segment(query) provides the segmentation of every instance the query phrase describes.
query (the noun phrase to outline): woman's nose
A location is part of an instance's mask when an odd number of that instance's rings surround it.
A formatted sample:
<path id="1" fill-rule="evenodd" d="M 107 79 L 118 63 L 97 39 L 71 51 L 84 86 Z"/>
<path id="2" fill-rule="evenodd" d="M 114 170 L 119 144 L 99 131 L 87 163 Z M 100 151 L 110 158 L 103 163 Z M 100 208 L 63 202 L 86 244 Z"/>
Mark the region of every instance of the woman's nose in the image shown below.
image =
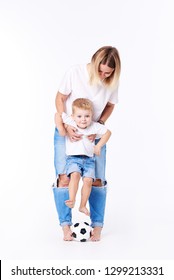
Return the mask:
<path id="1" fill-rule="evenodd" d="M 103 72 L 100 73 L 101 78 L 105 78 L 105 73 Z"/>

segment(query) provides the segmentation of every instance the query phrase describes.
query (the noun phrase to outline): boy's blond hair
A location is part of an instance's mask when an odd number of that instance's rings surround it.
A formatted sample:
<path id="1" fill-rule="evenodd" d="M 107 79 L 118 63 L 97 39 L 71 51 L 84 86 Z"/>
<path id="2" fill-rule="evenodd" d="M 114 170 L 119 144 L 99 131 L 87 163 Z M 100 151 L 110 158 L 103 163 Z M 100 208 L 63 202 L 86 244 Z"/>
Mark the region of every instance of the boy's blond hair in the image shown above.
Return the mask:
<path id="1" fill-rule="evenodd" d="M 80 109 L 87 110 L 91 111 L 93 114 L 93 105 L 91 101 L 89 99 L 85 98 L 78 98 L 74 100 L 72 104 L 72 113 L 74 113 L 75 109 L 78 108 Z"/>

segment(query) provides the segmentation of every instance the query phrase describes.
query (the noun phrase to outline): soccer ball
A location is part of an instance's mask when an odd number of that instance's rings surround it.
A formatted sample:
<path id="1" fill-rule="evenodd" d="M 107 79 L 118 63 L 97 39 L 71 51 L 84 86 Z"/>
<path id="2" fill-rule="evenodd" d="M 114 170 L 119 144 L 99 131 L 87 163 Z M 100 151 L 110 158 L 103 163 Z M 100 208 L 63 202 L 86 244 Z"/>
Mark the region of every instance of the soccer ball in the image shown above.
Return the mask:
<path id="1" fill-rule="evenodd" d="M 92 234 L 92 231 L 90 225 L 86 222 L 78 222 L 73 225 L 72 233 L 72 237 L 73 237 L 75 241 L 85 242 L 88 241 Z"/>

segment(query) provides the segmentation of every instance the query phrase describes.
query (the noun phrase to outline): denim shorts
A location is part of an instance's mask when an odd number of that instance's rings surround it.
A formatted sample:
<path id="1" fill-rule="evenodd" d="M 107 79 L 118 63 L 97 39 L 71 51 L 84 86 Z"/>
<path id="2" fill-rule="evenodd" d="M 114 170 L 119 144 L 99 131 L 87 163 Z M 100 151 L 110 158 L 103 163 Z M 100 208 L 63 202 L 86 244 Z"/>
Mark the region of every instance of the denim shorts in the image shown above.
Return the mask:
<path id="1" fill-rule="evenodd" d="M 66 172 L 67 176 L 71 176 L 69 175 L 73 172 L 77 172 L 81 174 L 81 177 L 86 177 L 95 179 L 95 159 L 94 157 L 90 157 L 83 155 L 79 155 L 77 156 L 68 156 L 66 160 Z"/>
<path id="2" fill-rule="evenodd" d="M 61 136 L 59 133 L 57 128 L 55 128 L 54 139 L 54 164 L 56 173 L 56 177 L 60 175 L 61 174 L 66 174 L 65 165 L 66 167 L 66 161 L 67 157 L 65 153 L 65 137 Z M 106 183 L 105 173 L 106 163 L 106 145 L 104 145 L 101 150 L 101 152 L 100 156 L 95 156 L 95 176 L 93 177 L 101 179 L 103 185 L 107 184 Z M 95 143 L 96 145 L 99 140 L 100 139 L 97 139 L 96 138 Z"/>

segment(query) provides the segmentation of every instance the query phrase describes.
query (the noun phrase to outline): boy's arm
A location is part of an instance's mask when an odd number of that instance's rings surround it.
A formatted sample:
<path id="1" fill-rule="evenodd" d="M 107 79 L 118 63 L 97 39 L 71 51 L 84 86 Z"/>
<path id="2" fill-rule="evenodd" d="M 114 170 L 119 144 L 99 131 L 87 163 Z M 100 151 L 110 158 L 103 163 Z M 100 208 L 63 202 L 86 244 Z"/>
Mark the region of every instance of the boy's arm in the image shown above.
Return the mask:
<path id="1" fill-rule="evenodd" d="M 55 113 L 55 124 L 57 128 L 58 129 L 61 136 L 65 136 L 66 135 L 66 131 L 61 115 L 59 113 Z"/>
<path id="2" fill-rule="evenodd" d="M 109 139 L 111 135 L 111 131 L 109 130 L 108 129 L 104 135 L 102 135 L 102 136 L 97 144 L 97 145 L 94 146 L 94 154 L 98 155 L 99 157 L 101 149 L 105 144 L 106 144 Z"/>

